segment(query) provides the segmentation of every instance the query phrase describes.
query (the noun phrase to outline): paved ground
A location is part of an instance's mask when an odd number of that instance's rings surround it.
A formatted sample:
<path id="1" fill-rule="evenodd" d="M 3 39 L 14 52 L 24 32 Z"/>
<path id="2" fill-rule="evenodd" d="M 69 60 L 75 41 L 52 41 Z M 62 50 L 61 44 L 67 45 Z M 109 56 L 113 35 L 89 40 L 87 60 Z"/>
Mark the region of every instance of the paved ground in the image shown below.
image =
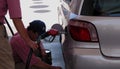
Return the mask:
<path id="1" fill-rule="evenodd" d="M 65 66 L 62 53 L 61 46 L 59 42 L 59 37 L 58 35 L 52 43 L 47 42 L 43 42 L 43 43 L 45 47 L 45 48 L 50 50 L 52 54 L 52 62 L 53 64 L 52 65 L 56 66 L 60 66 L 64 69 L 65 69 Z"/>
<path id="2" fill-rule="evenodd" d="M 31 22 L 33 20 L 41 20 L 45 22 L 47 27 L 47 30 L 50 29 L 50 28 L 53 24 L 58 23 L 57 16 L 57 9 L 56 11 L 59 1 L 60 0 L 21 0 L 22 15 L 23 17 L 22 19 L 24 23 L 25 27 L 27 27 L 30 21 Z M 63 56 L 62 55 L 61 46 L 58 40 L 59 40 L 59 35 L 52 43 L 44 42 L 44 44 L 45 48 L 51 50 L 52 54 L 52 59 L 53 65 L 58 66 L 60 66 L 64 69 L 65 69 L 64 64 Z M 9 17 L 8 15 L 6 16 L 11 26 L 15 33 L 16 32 L 16 28 L 15 30 L 13 23 L 12 25 L 12 21 L 7 17 Z M 7 29 L 7 33 L 8 31 L 9 36 L 13 36 L 12 35 L 9 30 L 7 27 Z M 6 28 L 7 26 L 6 24 Z"/>

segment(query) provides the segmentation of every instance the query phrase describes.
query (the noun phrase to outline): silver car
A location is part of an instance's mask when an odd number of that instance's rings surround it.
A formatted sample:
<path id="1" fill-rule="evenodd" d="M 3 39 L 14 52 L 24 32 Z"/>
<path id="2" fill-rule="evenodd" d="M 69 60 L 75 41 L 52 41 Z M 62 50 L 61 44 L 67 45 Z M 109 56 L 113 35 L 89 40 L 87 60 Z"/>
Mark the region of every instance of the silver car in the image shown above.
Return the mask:
<path id="1" fill-rule="evenodd" d="M 66 68 L 67 69 L 120 69 L 120 17 L 118 12 L 117 11 L 116 15 L 110 16 L 112 15 L 100 15 L 99 12 L 95 11 L 92 5 L 93 4 L 92 0 L 68 0 L 66 4 L 66 1 L 64 0 L 60 0 L 60 4 L 58 7 L 58 13 L 59 23 L 62 27 L 64 32 L 66 33 L 62 34 L 61 35 L 61 39 L 62 49 L 64 57 Z M 108 7 L 112 7 L 113 5 L 112 5 Z M 103 1 L 107 1 L 107 0 L 103 0 Z M 108 0 L 108 1 L 112 1 L 110 0 Z M 113 0 L 115 1 L 117 0 Z M 114 2 L 112 3 L 114 4 Z M 69 1 L 71 2 L 68 2 Z"/>

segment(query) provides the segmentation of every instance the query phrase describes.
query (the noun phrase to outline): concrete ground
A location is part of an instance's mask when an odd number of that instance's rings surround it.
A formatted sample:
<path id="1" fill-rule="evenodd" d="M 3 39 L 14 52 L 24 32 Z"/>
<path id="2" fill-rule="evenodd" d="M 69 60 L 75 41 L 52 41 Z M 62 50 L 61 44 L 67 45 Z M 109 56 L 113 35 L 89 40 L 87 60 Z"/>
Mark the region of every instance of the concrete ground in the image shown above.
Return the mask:
<path id="1" fill-rule="evenodd" d="M 55 66 L 61 66 L 63 68 L 61 69 L 65 69 L 65 66 L 63 57 L 61 47 L 61 45 L 59 41 L 59 37 L 58 35 L 52 43 L 43 41 L 44 46 L 45 48 L 50 50 L 52 54 L 52 65 Z"/>

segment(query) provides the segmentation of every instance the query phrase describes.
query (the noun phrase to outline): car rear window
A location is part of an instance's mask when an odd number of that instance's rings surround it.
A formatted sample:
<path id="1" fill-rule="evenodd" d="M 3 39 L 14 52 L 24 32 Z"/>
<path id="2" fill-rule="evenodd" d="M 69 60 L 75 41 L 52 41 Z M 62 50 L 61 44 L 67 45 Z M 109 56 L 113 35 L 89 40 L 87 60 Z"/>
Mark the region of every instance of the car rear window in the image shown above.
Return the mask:
<path id="1" fill-rule="evenodd" d="M 82 6 L 81 15 L 85 15 L 96 16 L 120 16 L 120 0 L 109 0 L 111 1 L 107 0 L 84 0 L 84 1 Z"/>
<path id="2" fill-rule="evenodd" d="M 71 4 L 69 3 L 73 0 L 65 0 L 66 3 Z"/>

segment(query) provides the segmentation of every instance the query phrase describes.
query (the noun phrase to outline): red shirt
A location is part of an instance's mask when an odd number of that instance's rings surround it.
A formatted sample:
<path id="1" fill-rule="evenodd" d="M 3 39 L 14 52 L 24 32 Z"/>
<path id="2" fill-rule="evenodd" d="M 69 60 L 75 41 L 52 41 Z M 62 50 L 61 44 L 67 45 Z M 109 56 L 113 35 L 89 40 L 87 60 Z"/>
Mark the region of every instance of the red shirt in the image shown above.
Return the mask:
<path id="1" fill-rule="evenodd" d="M 20 0 L 0 0 L 0 22 L 3 23 L 4 23 L 4 17 L 6 14 L 8 9 L 9 12 L 10 18 L 21 18 L 21 11 L 20 4 Z"/>
<path id="2" fill-rule="evenodd" d="M 28 47 L 27 45 L 24 40 L 23 40 L 19 34 L 16 34 L 11 38 L 10 43 L 12 47 L 13 53 L 13 54 L 15 61 L 16 62 L 20 62 L 22 60 L 25 64 L 30 50 L 30 49 L 29 45 Z M 38 57 L 34 56 L 36 55 L 34 54 L 33 53 L 31 61 L 30 66 L 38 62 Z M 41 45 L 42 45 L 42 44 L 41 43 Z"/>

